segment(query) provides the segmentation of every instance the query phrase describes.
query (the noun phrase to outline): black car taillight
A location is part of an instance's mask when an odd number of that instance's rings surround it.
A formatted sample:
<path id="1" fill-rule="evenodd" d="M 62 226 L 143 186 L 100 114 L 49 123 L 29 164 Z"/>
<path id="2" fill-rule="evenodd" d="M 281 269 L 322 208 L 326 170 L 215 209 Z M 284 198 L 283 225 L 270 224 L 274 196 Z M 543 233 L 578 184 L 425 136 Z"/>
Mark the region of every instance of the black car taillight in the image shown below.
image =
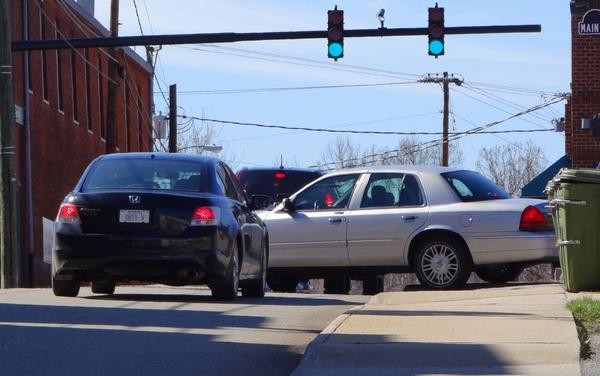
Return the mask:
<path id="1" fill-rule="evenodd" d="M 533 206 L 527 206 L 522 213 L 520 223 L 519 230 L 524 231 L 534 231 L 549 230 L 553 229 L 552 223 L 549 222 L 543 212 L 537 208 Z"/>
<path id="2" fill-rule="evenodd" d="M 79 214 L 77 206 L 70 204 L 63 203 L 60 207 L 58 213 L 56 221 L 59 223 L 66 223 L 81 224 L 81 220 Z"/>
<path id="3" fill-rule="evenodd" d="M 220 208 L 216 207 L 197 207 L 194 211 L 191 219 L 190 226 L 210 226 L 215 225 L 219 223 L 220 215 Z"/>

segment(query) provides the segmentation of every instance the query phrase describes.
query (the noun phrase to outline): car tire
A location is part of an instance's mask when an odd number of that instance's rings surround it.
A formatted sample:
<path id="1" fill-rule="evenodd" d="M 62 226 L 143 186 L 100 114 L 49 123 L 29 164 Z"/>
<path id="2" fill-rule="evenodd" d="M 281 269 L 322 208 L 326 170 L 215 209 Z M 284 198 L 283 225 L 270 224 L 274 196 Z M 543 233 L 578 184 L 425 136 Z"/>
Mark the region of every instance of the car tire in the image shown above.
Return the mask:
<path id="1" fill-rule="evenodd" d="M 479 278 L 489 283 L 504 283 L 515 280 L 518 278 L 523 271 L 524 267 L 518 266 L 507 265 L 505 266 L 500 266 L 494 267 L 492 266 L 480 267 L 476 269 L 476 273 Z"/>
<path id="2" fill-rule="evenodd" d="M 362 279 L 363 283 L 363 295 L 375 295 L 384 291 L 384 275 L 371 275 Z"/>
<path id="3" fill-rule="evenodd" d="M 261 298 L 265 296 L 265 289 L 267 281 L 268 258 L 266 248 L 267 247 L 263 246 L 261 258 L 261 266 L 260 273 L 257 279 L 248 282 L 242 285 L 241 289 L 243 297 L 256 297 Z"/>
<path id="4" fill-rule="evenodd" d="M 288 277 L 268 277 L 267 282 L 269 286 L 273 292 L 296 292 L 296 287 L 298 283 L 298 278 Z"/>
<path id="5" fill-rule="evenodd" d="M 233 300 L 237 297 L 239 284 L 239 276 L 240 270 L 238 249 L 236 240 L 235 242 L 234 240 L 231 252 L 232 253 L 227 272 L 227 276 L 225 282 L 215 282 L 210 286 L 213 298 L 217 300 Z"/>
<path id="6" fill-rule="evenodd" d="M 428 288 L 435 289 L 445 289 L 454 288 L 462 286 L 467 282 L 472 270 L 472 262 L 467 250 L 455 239 L 451 237 L 445 236 L 424 240 L 419 246 L 416 254 L 414 266 L 417 277 L 422 285 Z"/>
<path id="7" fill-rule="evenodd" d="M 93 293 L 98 294 L 105 294 L 109 295 L 114 293 L 116 285 L 115 281 L 111 280 L 96 280 L 91 282 L 91 289 Z"/>
<path id="8" fill-rule="evenodd" d="M 78 295 L 80 288 L 80 281 L 74 279 L 70 280 L 58 280 L 53 275 L 52 280 L 52 289 L 55 296 L 68 297 L 75 297 Z"/>
<path id="9" fill-rule="evenodd" d="M 324 282 L 324 294 L 348 294 L 350 290 L 351 286 L 351 281 L 349 276 L 345 274 L 339 274 L 325 277 Z"/>

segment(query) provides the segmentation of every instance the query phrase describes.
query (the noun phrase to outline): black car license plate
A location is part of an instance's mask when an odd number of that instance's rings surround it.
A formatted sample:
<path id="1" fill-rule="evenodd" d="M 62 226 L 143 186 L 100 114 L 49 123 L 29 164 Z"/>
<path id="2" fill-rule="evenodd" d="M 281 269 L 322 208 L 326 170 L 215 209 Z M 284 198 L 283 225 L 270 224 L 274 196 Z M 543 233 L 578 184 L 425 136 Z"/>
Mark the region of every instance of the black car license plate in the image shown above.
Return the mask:
<path id="1" fill-rule="evenodd" d="M 123 209 L 119 211 L 119 223 L 149 223 L 150 218 L 150 214 L 149 210 L 125 210 Z"/>

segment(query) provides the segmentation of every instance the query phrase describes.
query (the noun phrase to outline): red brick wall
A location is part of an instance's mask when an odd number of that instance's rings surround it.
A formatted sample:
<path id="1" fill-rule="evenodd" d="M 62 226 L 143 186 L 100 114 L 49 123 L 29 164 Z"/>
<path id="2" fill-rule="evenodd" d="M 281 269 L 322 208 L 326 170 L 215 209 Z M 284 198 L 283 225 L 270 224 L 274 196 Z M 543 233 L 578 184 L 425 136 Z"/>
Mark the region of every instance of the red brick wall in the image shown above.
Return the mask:
<path id="1" fill-rule="evenodd" d="M 33 213 L 33 244 L 28 244 L 27 237 L 28 226 L 26 193 L 27 179 L 25 146 L 23 137 L 18 143 L 19 180 L 22 186 L 23 218 L 23 253 L 33 253 L 31 261 L 32 286 L 46 285 L 49 281 L 49 265 L 43 262 L 42 217 L 53 220 L 64 197 L 72 188 L 88 163 L 99 155 L 105 153 L 106 144 L 105 136 L 108 84 L 108 59 L 105 49 L 89 48 L 40 51 L 31 51 L 30 56 L 31 81 L 30 90 L 24 90 L 24 52 L 13 52 L 14 75 L 13 84 L 15 104 L 25 108 L 23 92 L 29 95 L 30 103 L 29 116 L 31 135 L 31 165 Z M 120 61 L 124 68 L 123 78 L 118 79 L 116 120 L 118 135 L 117 142 L 120 151 L 152 151 L 150 102 L 151 76 L 144 62 L 122 52 Z M 99 31 L 98 27 L 81 16 L 79 7 L 72 4 L 69 8 L 76 18 L 69 17 L 68 12 L 55 0 L 19 0 L 11 2 L 13 40 L 22 40 L 22 1 L 28 1 L 29 9 L 28 27 L 31 39 L 56 39 L 56 28 L 67 37 L 100 36 L 107 30 Z M 130 93 L 129 97 L 137 99 L 127 101 L 125 87 Z M 23 133 L 23 127 L 17 126 L 18 132 Z M 42 27 L 40 20 L 46 23 Z"/>
<path id="2" fill-rule="evenodd" d="M 565 108 L 566 119 L 565 140 L 565 149 L 572 161 L 573 167 L 595 167 L 600 159 L 600 140 L 593 137 L 590 129 L 581 129 L 581 118 L 588 118 L 600 112 L 600 36 L 583 36 L 578 34 L 578 25 L 585 13 L 591 9 L 600 9 L 600 0 L 576 0 L 571 6 L 572 61 L 572 68 L 571 97 Z"/>

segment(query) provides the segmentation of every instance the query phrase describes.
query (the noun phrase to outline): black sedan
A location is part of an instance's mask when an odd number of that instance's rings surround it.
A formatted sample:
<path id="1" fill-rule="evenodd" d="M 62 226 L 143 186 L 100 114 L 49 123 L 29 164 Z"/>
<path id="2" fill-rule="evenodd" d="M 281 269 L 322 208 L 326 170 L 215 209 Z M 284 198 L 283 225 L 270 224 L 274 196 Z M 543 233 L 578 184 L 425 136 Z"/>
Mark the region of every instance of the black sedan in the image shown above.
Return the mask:
<path id="1" fill-rule="evenodd" d="M 243 296 L 263 297 L 268 261 L 268 235 L 263 222 L 254 213 L 236 177 L 225 163 L 216 158 L 195 155 L 159 153 L 118 153 L 98 157 L 87 168 L 72 192 L 67 195 L 60 207 L 56 220 L 52 267 L 52 288 L 56 296 L 77 296 L 81 283 L 90 281 L 92 293 L 113 294 L 117 281 L 142 281 L 178 285 L 208 284 L 214 298 L 222 300 L 235 299 L 240 287 Z"/>

